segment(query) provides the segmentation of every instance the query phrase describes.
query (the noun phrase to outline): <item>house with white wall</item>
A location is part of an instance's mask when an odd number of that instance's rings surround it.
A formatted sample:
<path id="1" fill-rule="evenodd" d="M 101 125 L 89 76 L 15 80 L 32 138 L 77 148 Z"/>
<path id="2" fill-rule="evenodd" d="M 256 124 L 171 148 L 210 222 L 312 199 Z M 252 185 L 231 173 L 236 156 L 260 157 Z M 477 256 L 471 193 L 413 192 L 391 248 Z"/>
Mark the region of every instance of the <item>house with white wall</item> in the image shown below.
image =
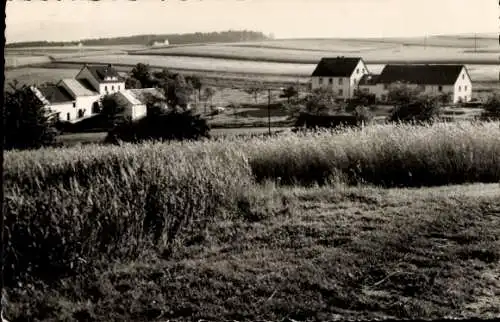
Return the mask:
<path id="1" fill-rule="evenodd" d="M 58 114 L 59 120 L 64 121 L 74 122 L 93 115 L 100 112 L 100 102 L 103 96 L 125 91 L 125 81 L 111 65 L 84 65 L 75 78 L 63 79 L 54 85 L 48 85 L 37 87 L 32 87 L 32 90 L 38 98 L 44 105 L 46 109 Z"/>
<path id="2" fill-rule="evenodd" d="M 412 64 L 400 65 L 390 64 L 385 66 L 380 75 L 367 75 L 362 78 L 359 84 L 359 90 L 375 94 L 378 100 L 386 101 L 390 86 L 398 83 L 402 83 L 412 88 L 419 88 L 423 94 L 434 95 L 438 95 L 445 94 L 449 95 L 450 102 L 454 103 L 470 101 L 472 96 L 472 82 L 465 65 L 425 64 Z"/>
<path id="3" fill-rule="evenodd" d="M 101 95 L 112 94 L 120 91 L 125 89 L 125 81 L 111 64 L 106 65 L 85 65 L 75 77 L 76 80 L 81 80 L 88 81 L 93 88 Z"/>
<path id="4" fill-rule="evenodd" d="M 332 90 L 337 97 L 345 99 L 352 98 L 361 78 L 369 72 L 362 58 L 358 57 L 345 57 L 328 58 L 322 58 L 311 75 L 311 89 L 315 90 L 320 88 Z"/>
<path id="5" fill-rule="evenodd" d="M 153 102 L 156 100 L 160 101 L 164 101 L 166 99 L 162 92 L 155 88 L 147 88 L 143 89 L 132 89 L 121 91 L 116 93 L 112 96 L 117 103 L 125 108 L 123 115 L 128 117 L 132 120 L 137 120 L 142 118 L 146 116 L 147 114 L 148 103 Z"/>

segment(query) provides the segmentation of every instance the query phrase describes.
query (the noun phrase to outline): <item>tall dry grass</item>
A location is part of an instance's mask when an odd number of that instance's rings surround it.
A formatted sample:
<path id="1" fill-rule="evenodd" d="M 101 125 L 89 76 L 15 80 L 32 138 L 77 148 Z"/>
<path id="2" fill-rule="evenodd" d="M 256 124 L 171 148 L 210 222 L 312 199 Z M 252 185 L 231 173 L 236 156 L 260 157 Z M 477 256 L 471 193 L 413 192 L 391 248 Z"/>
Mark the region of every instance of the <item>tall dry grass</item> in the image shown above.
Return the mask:
<path id="1" fill-rule="evenodd" d="M 84 146 L 60 150 L 56 149 L 5 153 L 4 176 L 6 235 L 6 282 L 13 282 L 24 275 L 47 279 L 77 272 L 93 261 L 108 261 L 136 258 L 149 251 L 157 251 L 161 256 L 171 257 L 179 247 L 203 240 L 203 228 L 228 210 L 243 206 L 250 207 L 251 198 L 245 194 L 252 186 L 253 181 L 276 181 L 303 185 L 336 181 L 394 186 L 436 185 L 471 182 L 500 182 L 500 123 L 453 123 L 419 127 L 407 125 L 375 125 L 363 129 L 304 135 L 291 134 L 273 138 L 231 139 L 210 142 L 108 146 Z"/>
<path id="2" fill-rule="evenodd" d="M 77 272 L 90 262 L 102 259 L 106 261 L 133 258 L 153 249 L 168 257 L 176 247 L 203 237 L 198 235 L 206 224 L 215 218 L 223 207 L 231 206 L 233 201 L 250 182 L 250 170 L 244 155 L 239 152 L 203 143 L 165 145 L 152 143 L 139 146 L 127 145 L 120 147 L 79 147 L 65 150 L 47 149 L 30 152 L 9 152 L 5 154 L 5 170 L 4 174 L 6 234 L 6 281 L 24 280 L 23 275 L 37 276 L 46 279 Z"/>
<path id="3" fill-rule="evenodd" d="M 367 183 L 385 186 L 425 186 L 455 184 L 470 182 L 500 182 L 500 123 L 478 123 L 462 122 L 460 123 L 442 123 L 426 126 L 398 125 L 376 125 L 358 129 L 302 135 L 291 135 L 269 139 L 256 139 L 246 145 L 253 174 L 258 181 L 275 180 L 288 184 L 301 184 L 324 183 L 331 181 L 346 181 L 352 184 Z"/>

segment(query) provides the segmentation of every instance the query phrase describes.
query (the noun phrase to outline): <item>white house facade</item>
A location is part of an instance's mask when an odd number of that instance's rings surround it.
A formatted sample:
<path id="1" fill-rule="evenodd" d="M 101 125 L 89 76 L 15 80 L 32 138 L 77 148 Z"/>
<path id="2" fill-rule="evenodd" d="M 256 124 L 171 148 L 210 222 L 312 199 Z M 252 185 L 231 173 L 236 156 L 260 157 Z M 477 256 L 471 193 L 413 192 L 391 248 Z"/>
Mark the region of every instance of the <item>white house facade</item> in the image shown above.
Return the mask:
<path id="1" fill-rule="evenodd" d="M 353 97 L 354 93 L 357 88 L 359 82 L 364 75 L 369 73 L 364 61 L 358 57 L 337 57 L 335 58 L 322 58 L 311 75 L 311 88 L 314 90 L 321 88 L 332 90 L 337 97 L 345 99 Z"/>
<path id="2" fill-rule="evenodd" d="M 430 65 L 409 64 L 405 65 L 386 65 L 379 75 L 365 75 L 360 82 L 358 87 L 360 91 L 367 92 L 375 95 L 378 100 L 386 101 L 390 86 L 398 83 L 402 83 L 411 88 L 418 88 L 423 94 L 436 95 L 447 94 L 451 103 L 466 102 L 470 101 L 472 96 L 472 82 L 465 65 Z"/>
<path id="3" fill-rule="evenodd" d="M 74 78 L 63 79 L 54 85 L 47 85 L 36 88 L 32 86 L 32 90 L 38 98 L 44 105 L 46 109 L 58 114 L 59 120 L 64 121 L 75 122 L 98 113 L 100 109 L 100 102 L 103 96 L 120 92 L 125 90 L 125 81 L 111 65 L 85 65 Z"/>

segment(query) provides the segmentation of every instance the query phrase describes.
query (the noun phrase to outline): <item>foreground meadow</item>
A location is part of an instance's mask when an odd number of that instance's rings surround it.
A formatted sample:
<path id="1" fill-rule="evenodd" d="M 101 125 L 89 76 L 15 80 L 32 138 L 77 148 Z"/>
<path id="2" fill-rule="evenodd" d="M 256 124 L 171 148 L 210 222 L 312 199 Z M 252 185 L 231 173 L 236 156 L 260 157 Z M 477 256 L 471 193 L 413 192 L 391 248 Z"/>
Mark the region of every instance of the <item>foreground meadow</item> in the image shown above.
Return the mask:
<path id="1" fill-rule="evenodd" d="M 500 290 L 498 264 L 500 257 L 500 123 L 453 123 L 423 127 L 384 125 L 340 132 L 309 135 L 289 135 L 274 138 L 228 139 L 204 142 L 107 146 L 92 146 L 5 153 L 4 178 L 5 190 L 7 315 L 11 321 L 40 319 L 57 320 L 153 320 L 207 318 L 225 319 L 336 318 L 498 316 Z M 420 187 L 463 183 L 449 187 Z"/>

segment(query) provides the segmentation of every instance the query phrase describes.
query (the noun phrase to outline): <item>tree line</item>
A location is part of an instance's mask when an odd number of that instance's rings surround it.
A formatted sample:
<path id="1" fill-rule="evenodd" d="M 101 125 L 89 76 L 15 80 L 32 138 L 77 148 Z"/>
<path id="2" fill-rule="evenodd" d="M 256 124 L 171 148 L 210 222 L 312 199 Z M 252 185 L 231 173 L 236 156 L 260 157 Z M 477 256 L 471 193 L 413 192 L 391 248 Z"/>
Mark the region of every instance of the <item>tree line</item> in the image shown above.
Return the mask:
<path id="1" fill-rule="evenodd" d="M 6 44 L 6 48 L 39 47 L 76 46 L 80 43 L 86 46 L 140 45 L 151 45 L 157 41 L 163 42 L 167 38 L 170 44 L 185 44 L 196 43 L 221 42 L 263 41 L 270 38 L 261 32 L 244 30 L 240 31 L 228 30 L 230 31 L 212 32 L 202 32 L 178 34 L 163 34 L 157 35 L 153 34 L 147 35 L 140 35 L 121 37 L 86 39 L 79 41 L 71 41 L 67 42 L 55 41 L 38 41 L 18 42 Z"/>

